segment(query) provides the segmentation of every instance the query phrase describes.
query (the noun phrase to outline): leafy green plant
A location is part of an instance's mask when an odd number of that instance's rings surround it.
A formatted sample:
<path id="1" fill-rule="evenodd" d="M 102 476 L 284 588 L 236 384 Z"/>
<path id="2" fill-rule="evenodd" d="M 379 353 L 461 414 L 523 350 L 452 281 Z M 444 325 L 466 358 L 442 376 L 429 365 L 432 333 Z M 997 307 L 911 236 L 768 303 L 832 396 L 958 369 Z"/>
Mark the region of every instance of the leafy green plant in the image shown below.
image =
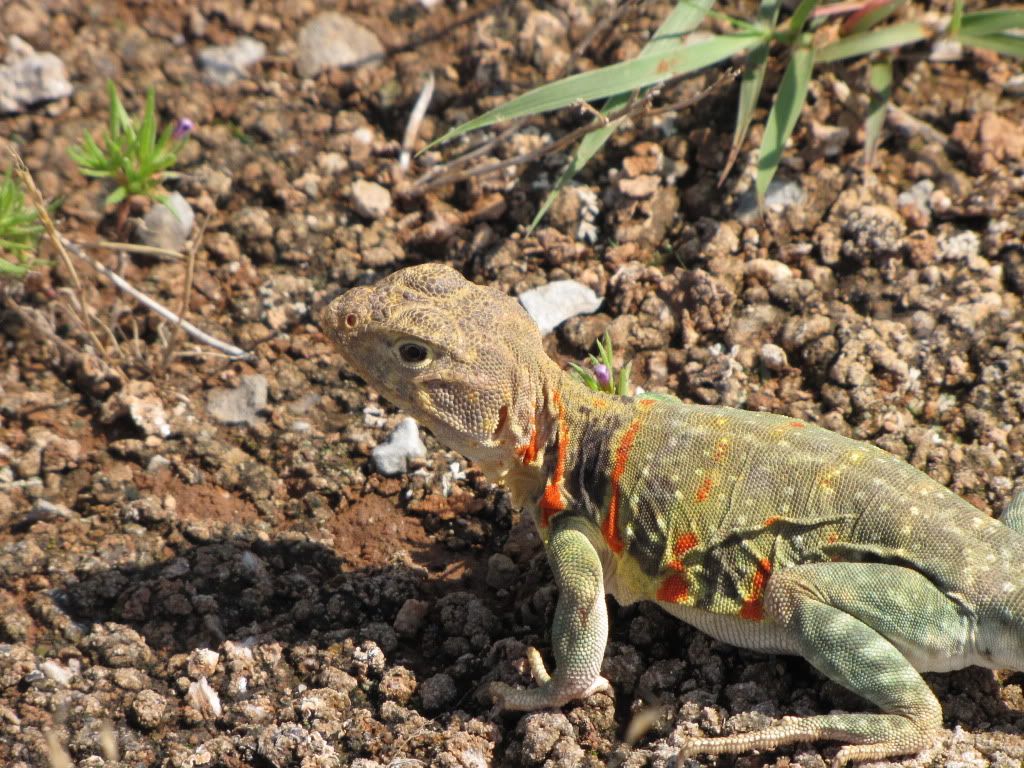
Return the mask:
<path id="1" fill-rule="evenodd" d="M 23 190 L 14 178 L 9 168 L 0 184 L 0 278 L 23 279 L 33 268 L 50 263 L 35 257 L 35 251 L 43 229 L 35 209 L 26 204 Z"/>
<path id="2" fill-rule="evenodd" d="M 575 363 L 570 363 L 574 375 L 591 390 L 626 396 L 630 393 L 630 381 L 631 363 L 627 363 L 616 373 L 613 358 L 613 348 L 610 335 L 607 331 L 602 338 L 596 341 L 598 355 L 588 355 L 588 368 Z"/>
<path id="3" fill-rule="evenodd" d="M 915 20 L 888 22 L 909 0 L 842 0 L 828 4 L 820 0 L 801 0 L 787 17 L 779 21 L 781 0 L 761 0 L 757 16 L 753 23 L 710 10 L 713 0 L 680 0 L 636 58 L 542 85 L 448 131 L 429 146 L 450 141 L 470 131 L 512 119 L 539 114 L 588 101 L 606 99 L 590 133 L 585 135 L 532 223 L 535 227 L 561 189 L 579 172 L 622 123 L 636 114 L 631 106 L 654 86 L 744 54 L 746 63 L 740 85 L 732 148 L 721 178 L 728 174 L 743 144 L 763 89 L 766 70 L 773 49 L 781 48 L 788 59 L 763 130 L 755 183 L 761 205 L 801 112 L 815 66 L 855 57 L 873 56 L 868 75 L 870 103 L 866 121 L 866 148 L 869 161 L 880 137 L 893 80 L 893 51 L 940 35 L 966 46 L 986 49 L 1024 59 L 1024 37 L 1007 31 L 1024 27 L 1024 8 L 1006 6 L 964 13 L 962 0 L 956 0 L 944 31 L 930 23 Z M 730 25 L 731 31 L 690 40 L 684 37 L 711 14 Z"/>
<path id="4" fill-rule="evenodd" d="M 70 155 L 84 176 L 112 179 L 117 185 L 104 201 L 107 205 L 120 203 L 133 195 L 144 195 L 165 204 L 166 196 L 157 191 L 162 180 L 178 176 L 171 169 L 177 161 L 177 155 L 194 126 L 186 117 L 169 124 L 158 134 L 154 88 L 147 89 L 143 114 L 138 121 L 129 116 L 122 103 L 113 82 L 108 80 L 107 87 L 110 104 L 109 124 L 101 139 L 101 147 L 87 131 L 79 144 L 68 149 Z"/>

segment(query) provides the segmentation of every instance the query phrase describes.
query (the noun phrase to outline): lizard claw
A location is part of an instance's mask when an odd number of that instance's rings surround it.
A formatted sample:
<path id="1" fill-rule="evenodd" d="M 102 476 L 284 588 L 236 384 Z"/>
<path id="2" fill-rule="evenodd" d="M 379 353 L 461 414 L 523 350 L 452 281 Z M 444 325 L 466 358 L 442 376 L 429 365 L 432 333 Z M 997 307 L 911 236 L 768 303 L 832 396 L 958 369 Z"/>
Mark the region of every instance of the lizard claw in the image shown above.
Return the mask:
<path id="1" fill-rule="evenodd" d="M 494 718 L 507 708 L 506 703 L 507 698 L 517 690 L 511 686 L 501 682 L 494 681 L 487 685 L 484 694 L 492 700 L 492 706 L 491 714 Z"/>

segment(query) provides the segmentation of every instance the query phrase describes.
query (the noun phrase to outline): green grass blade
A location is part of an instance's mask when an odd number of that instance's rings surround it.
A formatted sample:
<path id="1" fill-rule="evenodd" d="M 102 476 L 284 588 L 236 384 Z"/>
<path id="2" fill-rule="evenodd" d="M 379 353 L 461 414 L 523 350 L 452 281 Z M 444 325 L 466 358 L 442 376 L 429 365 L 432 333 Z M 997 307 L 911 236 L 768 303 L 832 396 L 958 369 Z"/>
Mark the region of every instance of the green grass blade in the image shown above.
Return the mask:
<path id="1" fill-rule="evenodd" d="M 762 89 L 769 56 L 770 45 L 767 40 L 750 51 L 740 84 L 737 108 L 737 116 L 730 152 L 718 181 L 721 185 L 727 177 L 737 158 L 747 134 Z M 765 30 L 772 30 L 776 26 L 780 7 L 779 0 L 762 0 L 758 10 L 758 22 Z"/>
<path id="2" fill-rule="evenodd" d="M 992 33 L 1002 33 L 1009 29 L 1024 28 L 1024 9 L 1002 8 L 992 9 L 964 14 L 961 22 L 960 31 L 966 34 L 977 35 L 986 35 Z"/>
<path id="3" fill-rule="evenodd" d="M 763 206 L 766 191 L 777 170 L 784 147 L 794 128 L 805 100 L 815 58 L 811 43 L 811 36 L 805 33 L 793 50 L 766 124 L 760 151 L 756 181 L 756 188 L 759 205 Z"/>
<path id="4" fill-rule="evenodd" d="M 16 240 L 4 238 L 0 238 L 0 246 L 10 251 L 17 251 L 29 249 L 31 246 L 20 240 Z"/>
<path id="5" fill-rule="evenodd" d="M 964 15 L 963 10 L 963 0 L 954 0 L 953 11 L 947 33 L 950 37 L 954 37 L 958 35 L 960 31 Z"/>
<path id="6" fill-rule="evenodd" d="M 879 144 L 889 102 L 891 98 L 893 77 L 892 56 L 885 56 L 871 63 L 869 74 L 870 101 L 865 122 L 865 164 L 869 167 L 873 166 L 877 149 Z"/>
<path id="7" fill-rule="evenodd" d="M 861 56 L 879 50 L 903 47 L 912 43 L 927 39 L 931 36 L 931 31 L 923 24 L 916 22 L 906 22 L 849 36 L 818 50 L 814 59 L 819 63 L 827 63 L 847 58 Z"/>
<path id="8" fill-rule="evenodd" d="M 854 34 L 868 31 L 872 28 L 892 15 L 902 6 L 906 4 L 906 0 L 889 0 L 891 1 L 856 14 L 850 18 L 851 23 L 846 34 Z"/>
<path id="9" fill-rule="evenodd" d="M 22 279 L 29 271 L 28 267 L 12 263 L 4 259 L 0 258 L 0 276 L 18 279 Z"/>
<path id="10" fill-rule="evenodd" d="M 648 55 L 593 71 L 579 74 L 534 89 L 478 117 L 452 129 L 431 143 L 430 147 L 449 141 L 470 131 L 503 121 L 546 112 L 565 107 L 581 100 L 590 101 L 636 90 L 682 75 L 697 71 L 742 52 L 763 40 L 763 34 L 737 34 L 717 36 L 689 45 L 676 44 L 673 49 Z"/>
<path id="11" fill-rule="evenodd" d="M 119 203 L 125 199 L 127 195 L 127 190 L 124 186 L 120 186 L 105 197 L 105 205 L 110 205 Z"/>
<path id="12" fill-rule="evenodd" d="M 793 13 L 789 20 L 788 34 L 795 39 L 795 36 L 801 34 L 809 16 L 815 10 L 819 3 L 819 0 L 802 0 Z"/>
<path id="13" fill-rule="evenodd" d="M 144 112 L 139 135 L 139 145 L 140 155 L 144 158 L 152 154 L 155 144 L 156 136 L 155 91 L 151 85 L 146 92 Z"/>
<path id="14" fill-rule="evenodd" d="M 691 31 L 699 25 L 706 15 L 714 0 L 680 0 L 668 15 L 642 50 L 641 55 L 659 52 L 673 45 L 678 37 Z"/>
<path id="15" fill-rule="evenodd" d="M 969 35 L 962 32 L 956 39 L 966 46 L 987 49 L 1001 54 L 1024 59 L 1024 37 L 1010 34 Z"/>
<path id="16" fill-rule="evenodd" d="M 121 119 L 124 111 L 119 99 L 114 82 L 108 79 L 106 86 L 110 107 L 108 135 L 114 136 L 119 133 Z"/>
<path id="17" fill-rule="evenodd" d="M 749 54 L 740 85 L 737 107 L 737 115 L 733 138 L 728 156 L 717 183 L 722 184 L 733 167 L 748 132 L 762 88 L 769 56 L 769 44 L 765 42 L 755 47 Z"/>
<path id="18" fill-rule="evenodd" d="M 565 187 L 601 148 L 618 126 L 615 122 L 597 129 L 583 138 L 572 157 L 559 176 L 529 225 L 528 231 L 532 232 L 539 224 L 558 196 Z"/>

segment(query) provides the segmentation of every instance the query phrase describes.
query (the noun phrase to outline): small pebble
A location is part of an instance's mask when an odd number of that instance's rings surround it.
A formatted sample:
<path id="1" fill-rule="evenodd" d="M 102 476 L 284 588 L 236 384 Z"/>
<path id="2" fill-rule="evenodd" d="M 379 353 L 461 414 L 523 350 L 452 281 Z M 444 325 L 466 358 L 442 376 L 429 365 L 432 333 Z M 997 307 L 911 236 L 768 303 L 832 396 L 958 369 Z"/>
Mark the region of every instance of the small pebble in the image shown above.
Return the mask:
<path id="1" fill-rule="evenodd" d="M 219 388 L 211 391 L 208 396 L 207 411 L 216 420 L 226 424 L 242 424 L 255 425 L 263 422 L 258 413 L 267 406 L 267 378 L 257 373 L 241 377 L 238 387 L 231 389 Z"/>
<path id="2" fill-rule="evenodd" d="M 198 62 L 204 80 L 212 85 L 227 86 L 246 76 L 248 68 L 262 59 L 266 54 L 266 45 L 260 41 L 247 36 L 241 36 L 229 45 L 205 47 L 198 55 Z"/>
<path id="3" fill-rule="evenodd" d="M 179 192 L 173 192 L 162 202 L 158 202 L 148 211 L 140 224 L 136 227 L 135 236 L 145 245 L 179 252 L 183 250 L 194 225 L 195 214 L 186 199 Z"/>
<path id="4" fill-rule="evenodd" d="M 334 67 L 347 67 L 358 66 L 379 61 L 384 53 L 384 47 L 372 31 L 349 17 L 333 11 L 326 11 L 318 14 L 308 21 L 299 32 L 297 43 L 297 71 L 302 78 L 312 78 L 321 72 Z"/>
<path id="5" fill-rule="evenodd" d="M 386 215 L 390 209 L 392 202 L 391 194 L 387 189 L 374 182 L 360 179 L 353 182 L 351 199 L 353 207 L 358 214 L 368 219 L 377 219 Z"/>
<path id="6" fill-rule="evenodd" d="M 24 112 L 28 107 L 41 102 L 56 100 L 70 96 L 73 90 L 65 65 L 58 56 L 50 52 L 38 52 L 28 43 L 14 34 L 7 39 L 7 53 L 0 68 L 0 114 Z"/>
<path id="7" fill-rule="evenodd" d="M 541 329 L 542 334 L 550 333 L 559 325 L 570 318 L 580 315 L 594 313 L 604 302 L 591 288 L 575 280 L 558 280 L 536 288 L 528 290 L 519 295 L 519 301 Z"/>
<path id="8" fill-rule="evenodd" d="M 417 423 L 412 417 L 406 417 L 399 424 L 385 442 L 375 447 L 371 453 L 371 459 L 376 471 L 386 476 L 397 476 L 407 472 L 409 459 L 426 457 L 426 448 L 420 437 Z"/>

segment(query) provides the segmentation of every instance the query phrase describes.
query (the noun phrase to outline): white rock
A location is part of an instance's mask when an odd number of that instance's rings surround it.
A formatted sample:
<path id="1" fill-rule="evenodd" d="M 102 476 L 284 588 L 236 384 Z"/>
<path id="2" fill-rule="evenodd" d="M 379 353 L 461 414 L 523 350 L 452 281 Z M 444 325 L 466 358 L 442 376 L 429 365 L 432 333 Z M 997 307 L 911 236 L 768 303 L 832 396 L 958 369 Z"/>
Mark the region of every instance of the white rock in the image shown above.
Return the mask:
<path id="1" fill-rule="evenodd" d="M 192 651 L 187 662 L 188 676 L 194 679 L 205 678 L 213 675 L 216 670 L 219 660 L 219 654 L 211 649 L 207 648 L 199 648 Z"/>
<path id="2" fill-rule="evenodd" d="M 228 86 L 246 76 L 248 67 L 260 61 L 266 54 L 266 44 L 249 36 L 241 36 L 229 45 L 219 46 L 208 46 L 199 52 L 198 61 L 204 81 L 213 85 Z"/>
<path id="3" fill-rule="evenodd" d="M 218 388 L 208 393 L 207 412 L 217 420 L 226 424 L 246 424 L 255 425 L 262 421 L 258 413 L 267 406 L 267 379 L 258 373 L 241 377 L 239 384 L 235 389 Z"/>
<path id="4" fill-rule="evenodd" d="M 782 262 L 776 260 L 764 258 L 755 258 L 743 265 L 744 274 L 755 277 L 764 283 L 788 281 L 793 277 L 792 271 L 789 266 Z"/>
<path id="5" fill-rule="evenodd" d="M 780 213 L 789 207 L 801 205 L 806 200 L 806 192 L 798 182 L 789 180 L 772 179 L 766 191 L 764 205 L 765 210 Z M 737 218 L 746 221 L 756 217 L 758 213 L 756 193 L 756 187 L 752 187 L 738 199 L 735 211 Z"/>
<path id="6" fill-rule="evenodd" d="M 564 321 L 574 316 L 593 313 L 599 308 L 603 300 L 589 287 L 575 280 L 558 280 L 537 288 L 531 289 L 519 295 L 518 300 L 545 334 L 550 332 Z"/>
<path id="7" fill-rule="evenodd" d="M 147 213 L 142 222 L 136 229 L 135 234 L 143 244 L 175 251 L 182 251 L 193 228 L 195 216 L 193 210 L 185 198 L 179 192 L 173 192 L 166 197 L 164 202 L 155 204 Z"/>
<path id="8" fill-rule="evenodd" d="M 310 78 L 325 70 L 335 67 L 347 67 L 358 66 L 380 60 L 384 53 L 384 47 L 372 31 L 345 15 L 331 11 L 318 13 L 301 28 L 298 37 L 297 71 L 302 78 Z"/>
<path id="9" fill-rule="evenodd" d="M 402 420 L 389 437 L 387 441 L 375 447 L 371 453 L 371 458 L 377 472 L 387 476 L 395 476 L 405 473 L 408 469 L 408 460 L 414 458 L 421 458 L 426 456 L 426 448 L 420 437 L 417 423 L 412 417 L 407 417 Z"/>
<path id="10" fill-rule="evenodd" d="M 185 703 L 204 715 L 205 719 L 212 719 L 220 716 L 222 712 L 222 707 L 217 693 L 209 684 L 206 677 L 201 677 L 198 681 L 191 683 L 185 697 Z"/>
<path id="11" fill-rule="evenodd" d="M 981 240 L 978 234 L 970 230 L 966 230 L 947 237 L 940 237 L 938 243 L 938 257 L 940 261 L 950 261 L 967 264 L 981 253 Z"/>
<path id="12" fill-rule="evenodd" d="M 170 435 L 171 431 L 162 402 L 153 383 L 148 381 L 130 380 L 104 403 L 100 411 L 100 422 L 108 424 L 126 416 L 147 435 L 164 438 Z"/>
<path id="13" fill-rule="evenodd" d="M 74 671 L 65 667 L 58 662 L 52 659 L 48 659 L 39 665 L 39 669 L 46 677 L 60 685 L 65 687 L 69 685 L 74 676 Z"/>
<path id="14" fill-rule="evenodd" d="M 930 216 L 931 210 L 930 206 L 931 196 L 935 189 L 935 181 L 926 178 L 919 181 L 914 184 L 908 189 L 898 194 L 897 202 L 898 208 L 913 207 L 918 209 L 923 213 Z"/>
<path id="15" fill-rule="evenodd" d="M 369 219 L 377 219 L 383 217 L 390 209 L 392 202 L 391 194 L 386 188 L 375 182 L 359 179 L 352 184 L 351 202 L 353 207 L 359 215 Z"/>
<path id="16" fill-rule="evenodd" d="M 0 68 L 0 113 L 19 113 L 36 103 L 55 100 L 70 96 L 73 90 L 64 64 L 55 54 L 48 52 L 37 53 L 32 46 L 17 36 L 13 35 L 8 38 L 8 51 Z"/>
<path id="17" fill-rule="evenodd" d="M 784 349 L 777 345 L 772 343 L 764 343 L 760 349 L 759 355 L 761 363 L 769 370 L 775 372 L 782 371 L 788 367 L 788 361 L 786 353 Z"/>

